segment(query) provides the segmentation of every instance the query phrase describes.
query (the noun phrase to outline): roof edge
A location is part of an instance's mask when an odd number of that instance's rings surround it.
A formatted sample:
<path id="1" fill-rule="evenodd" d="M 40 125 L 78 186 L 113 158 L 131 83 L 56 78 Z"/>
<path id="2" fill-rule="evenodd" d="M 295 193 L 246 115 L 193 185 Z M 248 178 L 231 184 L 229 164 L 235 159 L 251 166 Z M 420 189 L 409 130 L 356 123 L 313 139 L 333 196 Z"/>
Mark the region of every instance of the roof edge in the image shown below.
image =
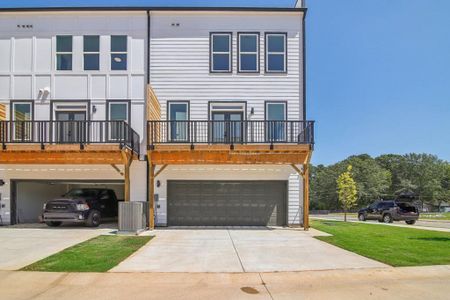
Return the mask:
<path id="1" fill-rule="evenodd" d="M 233 11 L 276 12 L 306 12 L 308 8 L 298 7 L 283 8 L 271 7 L 143 7 L 129 6 L 104 7 L 98 6 L 100 7 L 34 7 L 12 8 L 0 8 L 0 12 L 22 12 L 45 11 L 51 12 L 54 11 Z"/>

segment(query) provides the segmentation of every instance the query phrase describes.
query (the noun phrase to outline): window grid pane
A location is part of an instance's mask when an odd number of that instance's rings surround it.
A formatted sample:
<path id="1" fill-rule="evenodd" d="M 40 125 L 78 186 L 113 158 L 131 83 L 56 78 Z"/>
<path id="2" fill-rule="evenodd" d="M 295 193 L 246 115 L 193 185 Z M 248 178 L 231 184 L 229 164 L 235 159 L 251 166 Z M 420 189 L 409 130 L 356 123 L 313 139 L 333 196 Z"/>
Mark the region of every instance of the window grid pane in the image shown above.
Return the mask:
<path id="1" fill-rule="evenodd" d="M 110 103 L 110 116 L 109 116 L 111 121 L 128 121 L 128 107 L 127 103 Z"/>
<path id="2" fill-rule="evenodd" d="M 211 49 L 212 54 L 211 57 L 212 62 L 211 63 L 211 72 L 231 72 L 231 34 L 212 34 L 211 37 L 212 42 Z"/>
<path id="3" fill-rule="evenodd" d="M 111 70 L 127 70 L 127 36 L 111 36 Z"/>
<path id="4" fill-rule="evenodd" d="M 267 52 L 266 57 L 266 72 L 286 72 L 286 34 L 268 34 L 266 41 L 267 41 L 266 48 Z"/>
<path id="5" fill-rule="evenodd" d="M 244 72 L 259 72 L 259 34 L 239 34 L 239 71 Z"/>
<path id="6" fill-rule="evenodd" d="M 111 36 L 111 52 L 127 52 L 127 36 Z"/>
<path id="7" fill-rule="evenodd" d="M 83 46 L 84 52 L 99 52 L 99 36 L 84 36 L 83 41 Z"/>
<path id="8" fill-rule="evenodd" d="M 56 39 L 56 69 L 59 70 L 72 70 L 72 36 L 57 36 Z"/>
<path id="9" fill-rule="evenodd" d="M 58 36 L 56 37 L 57 41 L 55 42 L 57 42 L 56 51 L 59 52 L 72 52 L 72 36 Z"/>

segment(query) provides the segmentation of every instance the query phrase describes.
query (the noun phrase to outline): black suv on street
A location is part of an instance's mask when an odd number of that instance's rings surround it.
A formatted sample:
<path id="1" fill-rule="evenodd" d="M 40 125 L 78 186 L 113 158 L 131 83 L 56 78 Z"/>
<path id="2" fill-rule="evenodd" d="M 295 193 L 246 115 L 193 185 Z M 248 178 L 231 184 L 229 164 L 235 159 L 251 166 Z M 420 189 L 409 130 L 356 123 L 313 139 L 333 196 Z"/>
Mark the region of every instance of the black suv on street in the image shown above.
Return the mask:
<path id="1" fill-rule="evenodd" d="M 417 208 L 412 204 L 395 200 L 388 200 L 384 201 L 377 201 L 373 203 L 367 207 L 359 210 L 358 214 L 358 218 L 360 221 L 373 220 L 377 220 L 380 222 L 391 223 L 394 221 L 405 221 L 407 224 L 412 225 L 418 220 L 419 216 L 419 212 Z"/>
<path id="2" fill-rule="evenodd" d="M 91 227 L 96 227 L 100 225 L 102 219 L 107 218 L 113 218 L 118 216 L 118 200 L 114 191 L 110 189 L 96 188 L 77 188 L 71 190 L 60 198 L 49 201 L 43 205 L 42 221 L 48 225 L 53 227 L 61 225 L 64 222 L 70 222 L 83 223 Z"/>

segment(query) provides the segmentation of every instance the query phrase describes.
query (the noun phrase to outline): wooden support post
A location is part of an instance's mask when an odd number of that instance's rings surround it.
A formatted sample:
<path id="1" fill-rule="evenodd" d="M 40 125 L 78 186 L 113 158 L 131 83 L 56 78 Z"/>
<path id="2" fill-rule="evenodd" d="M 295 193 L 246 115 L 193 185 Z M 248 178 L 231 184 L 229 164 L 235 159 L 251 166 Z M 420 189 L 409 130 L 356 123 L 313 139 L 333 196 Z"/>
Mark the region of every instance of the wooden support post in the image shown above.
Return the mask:
<path id="1" fill-rule="evenodd" d="M 125 183 L 124 192 L 125 203 L 130 201 L 130 168 L 133 158 L 132 159 L 132 155 L 128 150 L 124 150 L 122 151 L 122 155 L 124 162 L 124 185 Z"/>
<path id="2" fill-rule="evenodd" d="M 149 230 L 153 230 L 155 226 L 154 209 L 155 186 L 155 172 L 156 166 L 150 162 L 149 163 L 149 191 L 148 195 L 149 195 L 148 203 L 149 207 Z"/>
<path id="3" fill-rule="evenodd" d="M 167 168 L 168 165 L 166 164 L 162 166 L 155 174 L 155 178 L 163 172 L 165 168 Z"/>
<path id="4" fill-rule="evenodd" d="M 307 163 L 303 165 L 303 176 L 302 174 L 303 180 L 303 226 L 305 231 L 309 231 L 309 164 Z"/>

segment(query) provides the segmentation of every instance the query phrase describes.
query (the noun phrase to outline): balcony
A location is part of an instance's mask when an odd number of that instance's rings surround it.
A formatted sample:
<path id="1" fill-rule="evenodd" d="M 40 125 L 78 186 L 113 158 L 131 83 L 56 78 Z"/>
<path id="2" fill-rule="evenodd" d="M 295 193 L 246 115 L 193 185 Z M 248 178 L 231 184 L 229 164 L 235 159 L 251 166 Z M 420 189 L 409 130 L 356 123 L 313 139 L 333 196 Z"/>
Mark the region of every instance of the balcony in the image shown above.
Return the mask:
<path id="1" fill-rule="evenodd" d="M 148 149 L 154 149 L 156 145 L 165 144 L 188 144 L 193 146 L 197 144 L 216 145 L 229 145 L 232 149 L 235 145 L 264 144 L 268 144 L 273 148 L 274 145 L 292 144 L 297 145 L 314 145 L 314 121 L 148 121 L 148 126 L 147 130 L 148 138 Z"/>
<path id="2" fill-rule="evenodd" d="M 132 129 L 130 125 L 123 121 L 0 121 L 0 140 L 3 152 L 12 146 L 25 145 L 39 145 L 41 151 L 51 146 L 60 145 L 75 146 L 79 145 L 79 149 L 84 151 L 86 147 L 97 145 L 118 145 L 117 149 L 127 148 L 136 155 L 139 155 L 140 141 L 139 135 Z M 66 149 L 74 147 L 66 147 Z"/>

